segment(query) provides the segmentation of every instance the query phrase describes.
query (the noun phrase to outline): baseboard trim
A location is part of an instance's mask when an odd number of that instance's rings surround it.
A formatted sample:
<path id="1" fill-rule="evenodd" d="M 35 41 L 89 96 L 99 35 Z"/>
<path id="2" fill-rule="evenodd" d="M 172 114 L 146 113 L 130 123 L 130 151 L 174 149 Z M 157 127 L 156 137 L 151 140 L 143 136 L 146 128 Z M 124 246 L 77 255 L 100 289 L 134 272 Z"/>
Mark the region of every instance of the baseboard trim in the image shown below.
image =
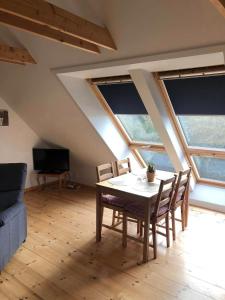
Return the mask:
<path id="1" fill-rule="evenodd" d="M 54 180 L 56 181 L 48 182 L 49 183 L 39 185 L 35 185 L 31 187 L 25 188 L 25 193 L 28 192 L 40 190 L 40 188 L 43 188 L 45 186 L 50 186 L 55 184 L 59 181 L 58 180 Z"/>

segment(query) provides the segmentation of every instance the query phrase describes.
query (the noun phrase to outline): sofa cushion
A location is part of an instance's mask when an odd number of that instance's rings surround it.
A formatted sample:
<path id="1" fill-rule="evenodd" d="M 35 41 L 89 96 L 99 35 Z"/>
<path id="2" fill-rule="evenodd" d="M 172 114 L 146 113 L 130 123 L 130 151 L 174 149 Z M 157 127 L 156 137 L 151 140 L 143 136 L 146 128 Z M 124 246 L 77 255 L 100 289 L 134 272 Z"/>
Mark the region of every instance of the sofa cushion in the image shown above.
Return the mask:
<path id="1" fill-rule="evenodd" d="M 17 191 L 0 192 L 0 212 L 3 211 L 8 208 L 15 204 L 16 202 L 21 201 L 21 198 L 23 194 L 23 192 L 19 190 L 15 190 Z"/>
<path id="2" fill-rule="evenodd" d="M 125 206 L 126 202 L 122 199 L 113 195 L 108 194 L 104 194 L 103 193 L 102 198 L 103 203 L 114 206 L 119 207 L 121 208 Z"/>
<path id="3" fill-rule="evenodd" d="M 140 219 L 144 219 L 145 215 L 145 207 L 143 203 L 140 203 L 134 202 L 125 206 L 125 210 L 131 215 L 135 217 Z M 163 215 L 164 214 L 169 211 L 169 207 L 166 205 L 160 208 L 159 209 L 157 217 L 159 217 Z M 153 211 L 150 217 L 151 219 L 154 215 L 154 212 Z"/>
<path id="4" fill-rule="evenodd" d="M 21 190 L 24 188 L 26 176 L 27 168 L 26 164 L 22 163 L 9 163 L 7 164 L 0 164 L 0 192 L 13 191 L 17 190 Z"/>

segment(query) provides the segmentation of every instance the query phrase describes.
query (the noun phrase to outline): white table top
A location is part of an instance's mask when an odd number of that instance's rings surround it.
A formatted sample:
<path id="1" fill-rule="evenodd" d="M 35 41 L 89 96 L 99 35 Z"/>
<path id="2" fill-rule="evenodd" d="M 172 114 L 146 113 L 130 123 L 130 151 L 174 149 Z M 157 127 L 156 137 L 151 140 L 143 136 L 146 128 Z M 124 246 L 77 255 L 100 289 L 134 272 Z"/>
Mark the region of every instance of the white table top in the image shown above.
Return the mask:
<path id="1" fill-rule="evenodd" d="M 164 180 L 170 178 L 175 175 L 173 174 L 175 173 L 158 170 L 156 170 L 156 174 L 154 182 L 147 182 L 146 175 L 146 169 L 140 169 L 142 170 L 133 171 L 130 173 L 116 177 L 97 183 L 97 186 L 102 187 L 113 189 L 135 195 L 149 198 L 154 196 L 157 195 L 160 183 L 160 180 Z"/>

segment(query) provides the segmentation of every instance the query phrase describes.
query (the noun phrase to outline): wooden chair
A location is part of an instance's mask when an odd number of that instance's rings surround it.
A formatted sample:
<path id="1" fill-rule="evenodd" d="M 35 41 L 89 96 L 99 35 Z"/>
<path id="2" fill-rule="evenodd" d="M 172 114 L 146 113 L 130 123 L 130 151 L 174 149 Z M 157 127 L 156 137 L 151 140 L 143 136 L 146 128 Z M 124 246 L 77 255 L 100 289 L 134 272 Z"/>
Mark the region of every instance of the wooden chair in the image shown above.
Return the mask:
<path id="1" fill-rule="evenodd" d="M 172 224 L 173 240 L 177 239 L 176 238 L 176 232 L 175 221 L 178 221 L 182 223 L 182 231 L 186 230 L 185 229 L 185 217 L 187 214 L 187 212 L 185 212 L 185 203 L 187 199 L 189 192 L 189 187 L 191 171 L 191 168 L 188 169 L 184 171 L 180 171 L 176 185 L 174 194 L 173 199 L 171 205 L 171 214 Z M 181 209 L 181 219 L 179 219 L 175 218 L 175 213 L 178 207 L 182 208 Z M 186 209 L 188 209 L 187 206 Z"/>
<path id="2" fill-rule="evenodd" d="M 124 204 L 123 200 L 115 196 L 107 194 L 102 194 L 102 199 L 103 207 L 106 207 L 113 210 L 112 222 L 112 226 L 116 226 L 120 224 L 122 219 L 122 215 Z M 97 181 L 99 182 L 115 177 L 114 172 L 113 163 L 105 163 L 107 164 L 103 164 L 96 167 L 97 177 Z M 102 215 L 103 217 L 103 213 L 102 211 Z"/>
<path id="3" fill-rule="evenodd" d="M 114 174 L 113 163 L 105 163 L 107 164 L 103 164 L 96 167 L 97 177 L 97 181 L 100 182 L 114 177 Z"/>
<path id="4" fill-rule="evenodd" d="M 117 174 L 118 176 L 126 174 L 131 172 L 131 167 L 130 158 L 125 158 L 127 159 L 119 160 L 115 161 L 116 168 Z M 138 234 L 142 235 L 142 231 L 141 222 L 138 221 L 137 224 L 137 234 Z M 130 217 L 129 221 L 133 222 L 135 221 L 131 218 Z"/>
<path id="5" fill-rule="evenodd" d="M 167 243 L 167 247 L 171 246 L 170 245 L 170 236 L 169 219 L 170 207 L 172 202 L 174 189 L 176 180 L 176 176 L 175 176 L 167 180 L 161 180 L 157 197 L 154 205 L 152 211 L 150 218 L 150 226 L 148 234 L 151 232 L 152 236 L 153 245 L 152 245 L 154 253 L 154 259 L 158 258 L 157 257 L 157 234 L 160 234 L 166 237 Z M 129 237 L 127 234 L 127 218 L 130 217 L 137 220 L 137 221 L 141 222 L 142 226 L 145 226 L 145 209 L 143 204 L 138 203 L 134 204 L 126 205 L 125 208 L 123 218 L 123 246 L 126 247 L 127 245 L 127 237 Z M 165 220 L 166 227 L 166 233 L 156 230 L 157 226 L 160 227 L 165 227 L 158 224 L 163 220 Z M 144 241 L 135 239 L 138 241 L 141 241 L 146 248 L 145 241 L 148 240 L 144 237 Z M 144 230 L 144 235 L 145 234 L 146 230 Z"/>
<path id="6" fill-rule="evenodd" d="M 117 174 L 118 176 L 129 173 L 131 172 L 131 168 L 130 159 L 128 158 L 125 159 L 116 161 L 115 164 L 116 164 L 116 168 Z"/>

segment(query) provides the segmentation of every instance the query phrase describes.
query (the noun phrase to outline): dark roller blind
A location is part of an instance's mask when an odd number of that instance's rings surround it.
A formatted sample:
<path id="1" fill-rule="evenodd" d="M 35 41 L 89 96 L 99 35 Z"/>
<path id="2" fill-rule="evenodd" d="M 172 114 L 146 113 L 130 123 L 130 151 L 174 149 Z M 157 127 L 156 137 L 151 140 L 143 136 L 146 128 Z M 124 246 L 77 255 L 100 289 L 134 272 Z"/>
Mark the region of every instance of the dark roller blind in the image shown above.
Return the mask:
<path id="1" fill-rule="evenodd" d="M 164 80 L 165 85 L 174 109 L 175 113 L 178 115 L 225 115 L 225 76 L 220 76 L 202 77 L 194 78 L 176 79 L 168 80 Z"/>
<path id="2" fill-rule="evenodd" d="M 131 82 L 127 83 L 112 84 L 102 85 L 98 85 L 99 90 L 100 90 L 108 104 L 112 110 L 114 114 L 147 114 L 147 112 L 143 103 L 134 84 Z"/>

